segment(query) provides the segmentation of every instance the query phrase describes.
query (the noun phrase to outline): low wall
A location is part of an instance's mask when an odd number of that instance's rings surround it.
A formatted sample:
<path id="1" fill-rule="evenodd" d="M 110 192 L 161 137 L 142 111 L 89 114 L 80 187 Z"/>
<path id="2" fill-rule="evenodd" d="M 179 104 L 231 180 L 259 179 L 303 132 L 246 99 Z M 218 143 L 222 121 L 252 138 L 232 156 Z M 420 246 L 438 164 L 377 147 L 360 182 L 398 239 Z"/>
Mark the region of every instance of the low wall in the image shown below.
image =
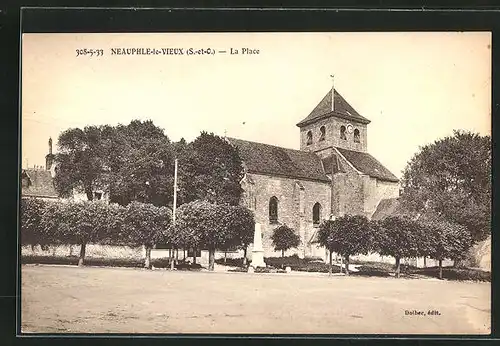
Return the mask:
<path id="1" fill-rule="evenodd" d="M 86 248 L 86 258 L 93 258 L 130 259 L 135 259 L 139 260 L 145 258 L 145 249 L 141 247 L 134 248 L 125 246 L 116 246 L 93 244 L 88 244 Z M 22 246 L 21 253 L 24 256 L 34 255 L 39 256 L 79 256 L 80 246 L 59 245 L 57 246 L 49 246 L 48 250 L 44 250 L 39 246 Z M 395 264 L 395 259 L 391 256 L 381 256 L 375 252 L 367 255 L 359 255 L 350 257 L 351 261 L 368 262 L 379 262 Z M 243 258 L 244 253 L 243 250 L 226 252 L 218 251 L 214 254 L 216 259 L 229 258 Z M 168 258 L 170 255 L 169 249 L 153 249 L 151 252 L 151 259 Z M 404 259 L 400 262 L 404 264 L 416 266 L 421 268 L 424 267 L 424 258 L 416 259 Z M 315 247 L 314 251 L 315 257 L 319 258 L 328 263 L 328 254 L 323 247 Z M 197 263 L 207 266 L 209 257 L 208 251 L 202 249 L 200 257 L 197 257 Z M 425 266 L 429 267 L 438 266 L 438 261 L 427 258 Z M 174 251 L 174 257 L 180 260 L 184 259 L 184 251 L 179 249 L 178 253 Z M 452 266 L 454 262 L 449 260 L 443 260 L 443 266 Z M 290 256 L 298 252 L 294 249 L 285 252 L 285 256 Z M 252 257 L 251 247 L 249 247 L 247 253 L 247 257 L 250 261 Z M 281 253 L 276 252 L 276 257 L 280 257 Z M 188 260 L 193 261 L 193 257 L 187 257 Z M 337 256 L 334 254 L 334 261 Z"/>
<path id="2" fill-rule="evenodd" d="M 85 258 L 101 258 L 124 259 L 142 259 L 146 256 L 144 247 L 137 247 L 117 246 L 93 244 L 87 244 Z M 29 246 L 21 246 L 21 256 L 58 256 L 62 257 L 71 256 L 79 256 L 80 246 L 76 245 L 65 245 L 49 246 L 45 251 L 41 247 L 38 245 L 33 247 Z M 216 259 L 226 258 L 243 258 L 243 250 L 225 253 L 217 251 L 215 255 Z M 170 250 L 166 249 L 152 249 L 151 254 L 151 259 L 165 258 L 169 258 L 170 254 Z M 203 264 L 204 262 L 208 263 L 208 251 L 202 250 L 201 256 L 197 258 L 197 262 Z M 180 260 L 184 259 L 184 250 L 174 251 L 174 257 Z M 186 257 L 192 261 L 193 257 Z"/>

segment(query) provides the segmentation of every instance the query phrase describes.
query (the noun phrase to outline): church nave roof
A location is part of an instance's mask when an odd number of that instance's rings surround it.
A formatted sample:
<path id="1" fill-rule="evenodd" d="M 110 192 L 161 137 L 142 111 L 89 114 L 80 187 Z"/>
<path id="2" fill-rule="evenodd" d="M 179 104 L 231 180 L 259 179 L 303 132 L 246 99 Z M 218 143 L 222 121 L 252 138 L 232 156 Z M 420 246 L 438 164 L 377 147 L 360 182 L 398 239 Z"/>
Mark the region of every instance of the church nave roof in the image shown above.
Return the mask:
<path id="1" fill-rule="evenodd" d="M 227 140 L 238 148 L 241 157 L 250 173 L 258 173 L 270 175 L 287 176 L 287 177 L 329 182 L 330 180 L 325 173 L 323 167 L 320 157 L 311 152 L 289 149 L 271 145 L 232 138 L 227 138 Z"/>

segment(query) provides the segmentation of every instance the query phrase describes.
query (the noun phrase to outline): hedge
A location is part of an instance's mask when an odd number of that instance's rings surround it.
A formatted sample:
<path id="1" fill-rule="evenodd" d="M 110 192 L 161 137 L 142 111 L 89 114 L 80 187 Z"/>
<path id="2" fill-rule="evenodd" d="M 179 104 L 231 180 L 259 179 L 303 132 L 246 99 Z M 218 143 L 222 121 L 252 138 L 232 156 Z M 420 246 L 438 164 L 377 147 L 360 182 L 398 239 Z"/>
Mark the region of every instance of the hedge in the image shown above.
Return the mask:
<path id="1" fill-rule="evenodd" d="M 132 202 L 125 207 L 100 201 L 47 201 L 31 198 L 21 198 L 21 245 L 80 245 L 80 250 L 78 265 L 84 265 L 86 244 L 94 244 L 137 247 L 144 246 L 146 251 L 144 267 L 151 268 L 151 251 L 155 244 L 165 244 L 171 248 L 180 248 L 209 249 L 211 256 L 210 269 L 213 269 L 214 249 L 246 248 L 253 238 L 254 220 L 253 213 L 246 208 L 238 206 L 219 205 L 201 201 L 188 203 L 178 208 L 176 226 L 172 226 L 172 214 L 169 208 L 136 202 Z"/>
<path id="2" fill-rule="evenodd" d="M 22 198 L 20 209 L 21 229 L 20 235 L 22 245 L 42 245 L 54 244 L 79 245 L 81 250 L 78 265 L 84 265 L 86 244 L 90 243 L 95 244 L 111 245 L 146 246 L 147 255 L 154 243 L 158 242 L 166 242 L 168 235 L 166 231 L 171 221 L 171 214 L 167 208 L 161 208 L 148 204 L 134 202 L 125 207 L 113 204 L 109 204 L 99 201 L 69 201 L 63 202 L 47 201 L 31 198 Z M 145 266 L 149 268 L 151 264 L 150 257 L 146 255 Z"/>

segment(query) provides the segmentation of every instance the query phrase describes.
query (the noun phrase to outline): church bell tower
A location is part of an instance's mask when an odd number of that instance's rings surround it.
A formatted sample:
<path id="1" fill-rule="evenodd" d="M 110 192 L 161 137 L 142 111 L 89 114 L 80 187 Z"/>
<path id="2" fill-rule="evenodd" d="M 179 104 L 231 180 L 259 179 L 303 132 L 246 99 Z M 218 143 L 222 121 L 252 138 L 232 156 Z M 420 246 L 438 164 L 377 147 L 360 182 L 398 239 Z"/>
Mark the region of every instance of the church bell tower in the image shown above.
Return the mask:
<path id="1" fill-rule="evenodd" d="M 313 151 L 323 158 L 331 155 L 333 147 L 363 152 L 367 152 L 367 125 L 371 122 L 359 114 L 338 92 L 334 87 L 332 82 L 332 88 L 324 97 L 307 117 L 297 124 L 300 129 L 300 149 L 306 151 Z"/>

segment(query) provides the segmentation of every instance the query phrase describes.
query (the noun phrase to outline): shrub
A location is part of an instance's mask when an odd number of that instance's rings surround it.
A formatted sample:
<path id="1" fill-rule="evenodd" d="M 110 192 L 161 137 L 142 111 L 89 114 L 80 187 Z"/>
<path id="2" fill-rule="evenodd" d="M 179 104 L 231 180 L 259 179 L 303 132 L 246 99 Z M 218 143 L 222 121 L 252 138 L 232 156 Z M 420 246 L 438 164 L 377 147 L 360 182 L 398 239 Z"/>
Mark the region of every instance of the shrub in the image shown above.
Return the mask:
<path id="1" fill-rule="evenodd" d="M 227 258 L 225 261 L 224 258 L 220 258 L 222 259 L 216 259 L 215 262 L 216 263 L 220 265 L 223 265 L 235 267 L 241 267 L 242 265 L 242 259 L 240 258 Z"/>
<path id="2" fill-rule="evenodd" d="M 467 280 L 474 281 L 491 282 L 491 273 L 489 272 L 476 269 L 464 268 L 458 268 L 447 267 L 441 268 L 442 274 L 442 279 L 455 280 Z M 428 276 L 435 277 L 439 275 L 440 267 L 428 267 L 426 268 L 414 268 L 409 270 L 410 273 L 424 275 Z"/>
<path id="3" fill-rule="evenodd" d="M 296 255 L 285 257 L 271 257 L 265 258 L 265 263 L 269 266 L 278 268 L 290 267 L 294 271 L 315 272 L 319 272 L 326 273 L 330 271 L 330 266 L 323 262 L 319 262 L 315 259 L 307 258 L 300 258 Z M 332 270 L 340 271 L 340 267 L 338 266 L 332 265 Z"/>
<path id="4" fill-rule="evenodd" d="M 281 269 L 277 269 L 272 267 L 257 267 L 254 272 L 257 273 L 286 273 L 286 271 Z"/>

